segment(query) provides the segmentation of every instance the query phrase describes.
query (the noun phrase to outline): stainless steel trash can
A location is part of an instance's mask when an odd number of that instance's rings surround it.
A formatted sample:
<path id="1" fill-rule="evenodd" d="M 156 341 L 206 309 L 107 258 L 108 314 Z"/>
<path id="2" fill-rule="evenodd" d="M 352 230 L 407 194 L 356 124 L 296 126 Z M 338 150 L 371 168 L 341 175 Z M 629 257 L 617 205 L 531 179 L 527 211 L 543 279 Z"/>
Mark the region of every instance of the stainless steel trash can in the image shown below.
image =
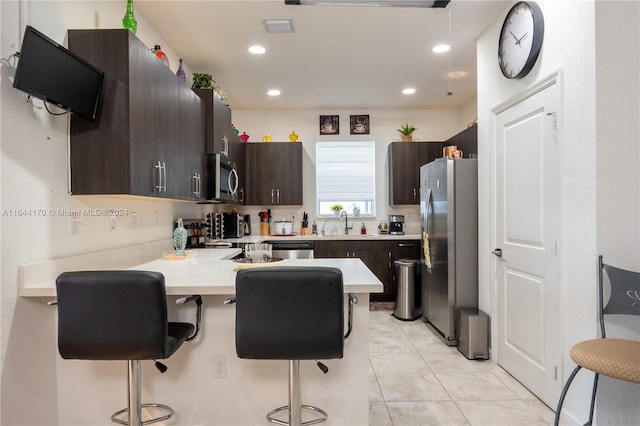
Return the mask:
<path id="1" fill-rule="evenodd" d="M 482 311 L 476 308 L 465 308 L 458 308 L 458 325 L 459 329 L 458 350 L 468 359 L 476 359 L 484 360 L 489 359 L 488 344 L 489 346 L 489 316 Z"/>
<path id="2" fill-rule="evenodd" d="M 421 286 L 419 281 L 420 265 L 419 260 L 409 259 L 400 259 L 395 261 L 395 265 L 397 270 L 397 297 L 393 316 L 401 320 L 412 321 L 421 317 Z"/>

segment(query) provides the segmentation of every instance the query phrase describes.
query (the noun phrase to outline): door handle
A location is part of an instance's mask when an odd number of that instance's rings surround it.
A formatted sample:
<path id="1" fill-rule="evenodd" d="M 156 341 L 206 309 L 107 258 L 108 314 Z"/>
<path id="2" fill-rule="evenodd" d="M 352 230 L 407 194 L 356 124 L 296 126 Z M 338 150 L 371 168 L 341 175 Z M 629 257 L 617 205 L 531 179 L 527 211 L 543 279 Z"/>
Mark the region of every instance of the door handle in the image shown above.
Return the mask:
<path id="1" fill-rule="evenodd" d="M 492 253 L 493 254 L 498 257 L 502 257 L 502 249 L 498 248 L 497 248 L 493 250 Z"/>

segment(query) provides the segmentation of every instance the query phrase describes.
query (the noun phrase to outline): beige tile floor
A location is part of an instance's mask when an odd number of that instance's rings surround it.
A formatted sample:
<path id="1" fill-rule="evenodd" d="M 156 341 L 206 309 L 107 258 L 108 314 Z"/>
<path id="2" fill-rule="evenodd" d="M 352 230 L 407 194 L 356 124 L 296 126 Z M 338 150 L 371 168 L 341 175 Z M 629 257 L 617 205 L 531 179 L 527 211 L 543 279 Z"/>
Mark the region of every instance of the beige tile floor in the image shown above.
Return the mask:
<path id="1" fill-rule="evenodd" d="M 468 360 L 454 347 L 449 347 L 438 338 L 435 331 L 422 321 L 400 321 L 391 316 L 391 311 L 370 311 L 370 354 L 369 419 L 370 425 L 387 426 L 468 425 L 506 426 L 521 425 L 553 425 L 553 412 L 499 366 L 491 361 Z"/>

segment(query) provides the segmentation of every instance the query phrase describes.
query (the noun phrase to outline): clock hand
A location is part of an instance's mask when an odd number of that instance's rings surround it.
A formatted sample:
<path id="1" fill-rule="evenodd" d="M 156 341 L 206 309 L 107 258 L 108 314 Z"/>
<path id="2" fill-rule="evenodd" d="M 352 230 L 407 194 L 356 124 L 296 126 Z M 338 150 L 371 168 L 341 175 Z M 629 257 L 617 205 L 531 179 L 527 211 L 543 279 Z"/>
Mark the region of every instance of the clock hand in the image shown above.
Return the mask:
<path id="1" fill-rule="evenodd" d="M 513 37 L 516 41 L 516 45 L 517 44 L 519 43 L 518 39 L 512 31 L 509 31 L 509 32 Z"/>
<path id="2" fill-rule="evenodd" d="M 525 33 L 521 38 L 517 40 L 516 44 L 520 45 L 522 40 L 526 38 L 528 34 L 529 33 Z"/>

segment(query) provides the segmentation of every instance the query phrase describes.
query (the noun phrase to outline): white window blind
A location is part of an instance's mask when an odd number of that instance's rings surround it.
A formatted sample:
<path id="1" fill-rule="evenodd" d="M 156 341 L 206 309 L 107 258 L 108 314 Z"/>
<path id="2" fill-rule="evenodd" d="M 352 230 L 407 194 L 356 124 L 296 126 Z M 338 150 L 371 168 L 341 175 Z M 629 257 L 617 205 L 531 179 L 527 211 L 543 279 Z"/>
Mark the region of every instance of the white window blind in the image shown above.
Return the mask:
<path id="1" fill-rule="evenodd" d="M 354 204 L 360 208 L 362 214 L 374 214 L 375 198 L 375 146 L 373 141 L 316 141 L 316 179 L 318 206 L 318 214 L 331 214 L 329 207 L 335 203 L 342 204 L 347 212 L 351 212 Z"/>

